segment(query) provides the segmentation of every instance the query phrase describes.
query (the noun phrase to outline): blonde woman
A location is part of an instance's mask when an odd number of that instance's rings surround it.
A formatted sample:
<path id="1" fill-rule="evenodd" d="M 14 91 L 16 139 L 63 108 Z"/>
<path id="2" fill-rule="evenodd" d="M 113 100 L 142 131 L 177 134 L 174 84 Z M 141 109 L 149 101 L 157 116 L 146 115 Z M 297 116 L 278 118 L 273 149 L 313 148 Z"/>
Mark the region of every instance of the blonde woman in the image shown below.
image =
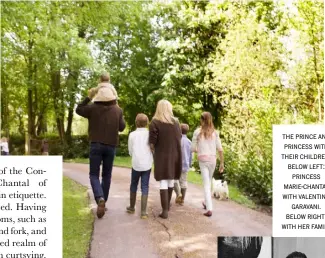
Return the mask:
<path id="1" fill-rule="evenodd" d="M 217 151 L 218 151 L 220 158 L 220 163 L 219 172 L 223 173 L 224 168 L 224 164 L 223 151 L 221 143 L 218 132 L 215 130 L 212 119 L 212 115 L 208 112 L 204 112 L 201 116 L 201 127 L 195 130 L 192 141 L 192 151 L 197 152 L 202 179 L 204 184 L 205 202 L 203 202 L 203 207 L 208 211 L 204 215 L 208 217 L 212 216 L 212 208 L 211 187 L 211 183 L 214 172 L 216 167 Z"/>
<path id="2" fill-rule="evenodd" d="M 159 216 L 162 218 L 167 219 L 173 190 L 174 188 L 174 180 L 178 180 L 180 178 L 182 167 L 181 140 L 182 135 L 181 133 L 180 126 L 177 120 L 173 115 L 172 106 L 170 102 L 166 100 L 160 100 L 157 105 L 156 112 L 149 126 L 149 141 L 151 149 L 154 154 L 154 176 L 156 180 L 160 182 L 160 193 L 162 212 Z"/>

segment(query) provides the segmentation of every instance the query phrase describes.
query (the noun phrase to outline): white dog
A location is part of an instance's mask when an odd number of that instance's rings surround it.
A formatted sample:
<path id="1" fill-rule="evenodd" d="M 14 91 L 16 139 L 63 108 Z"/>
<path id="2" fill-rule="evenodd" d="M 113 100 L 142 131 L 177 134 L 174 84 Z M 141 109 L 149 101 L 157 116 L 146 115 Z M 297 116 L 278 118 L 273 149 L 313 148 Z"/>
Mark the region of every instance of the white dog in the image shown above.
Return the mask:
<path id="1" fill-rule="evenodd" d="M 213 189 L 212 194 L 213 192 L 214 197 L 220 200 L 229 199 L 229 194 L 228 185 L 226 181 L 219 180 L 215 180 L 213 177 Z"/>

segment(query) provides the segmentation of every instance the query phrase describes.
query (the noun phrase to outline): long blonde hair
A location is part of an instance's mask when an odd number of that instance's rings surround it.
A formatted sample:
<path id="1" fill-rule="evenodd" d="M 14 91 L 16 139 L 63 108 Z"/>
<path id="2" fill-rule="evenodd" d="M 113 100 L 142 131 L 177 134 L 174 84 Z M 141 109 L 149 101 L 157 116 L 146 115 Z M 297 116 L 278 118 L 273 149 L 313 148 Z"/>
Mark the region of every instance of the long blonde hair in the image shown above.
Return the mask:
<path id="1" fill-rule="evenodd" d="M 163 100 L 165 99 L 158 101 L 155 114 L 153 118 L 165 123 L 169 123 L 171 124 L 175 123 L 176 119 L 173 114 L 172 108 L 172 104 L 167 100 Z"/>
<path id="2" fill-rule="evenodd" d="M 211 113 L 207 112 L 203 112 L 201 116 L 201 128 L 199 136 L 202 137 L 202 136 L 206 139 L 210 139 L 215 131 L 214 125 L 213 124 L 212 117 Z"/>

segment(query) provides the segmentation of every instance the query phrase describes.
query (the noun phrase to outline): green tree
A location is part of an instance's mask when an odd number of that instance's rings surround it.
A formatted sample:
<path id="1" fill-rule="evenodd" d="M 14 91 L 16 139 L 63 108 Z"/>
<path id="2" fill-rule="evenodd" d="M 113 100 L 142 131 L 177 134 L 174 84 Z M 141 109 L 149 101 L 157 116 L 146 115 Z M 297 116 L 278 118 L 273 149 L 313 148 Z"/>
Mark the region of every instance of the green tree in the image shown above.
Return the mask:
<path id="1" fill-rule="evenodd" d="M 306 122 L 319 122 L 323 121 L 324 103 L 323 104 L 324 94 L 324 85 L 323 87 L 324 78 L 324 5 L 323 1 L 304 1 L 298 0 L 295 5 L 297 9 L 296 15 L 289 13 L 289 17 L 291 26 L 294 31 L 298 32 L 298 42 L 302 48 L 300 56 L 304 57 L 296 60 L 296 65 L 291 73 L 292 77 L 291 83 L 296 90 L 294 101 L 297 108 L 298 112 L 309 118 Z"/>

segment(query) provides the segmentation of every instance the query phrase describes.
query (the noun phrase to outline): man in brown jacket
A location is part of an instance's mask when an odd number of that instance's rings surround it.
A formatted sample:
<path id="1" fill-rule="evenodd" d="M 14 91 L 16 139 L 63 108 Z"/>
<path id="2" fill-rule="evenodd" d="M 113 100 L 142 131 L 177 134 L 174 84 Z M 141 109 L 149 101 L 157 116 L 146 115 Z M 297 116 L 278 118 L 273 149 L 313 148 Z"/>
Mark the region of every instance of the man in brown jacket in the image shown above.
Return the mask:
<path id="1" fill-rule="evenodd" d="M 106 101 L 102 98 L 98 98 L 104 101 L 96 101 L 90 105 L 89 103 L 95 96 L 97 94 L 97 90 L 90 89 L 87 96 L 77 107 L 76 112 L 79 115 L 88 119 L 89 125 L 90 155 L 89 153 L 90 167 L 90 180 L 95 199 L 97 203 L 97 214 L 98 218 L 102 218 L 105 213 L 105 204 L 108 198 L 110 187 L 113 163 L 115 155 L 115 149 L 118 144 L 119 136 L 119 132 L 122 132 L 125 128 L 125 123 L 122 109 L 116 105 L 116 100 L 110 101 Z M 101 184 L 99 178 L 101 161 L 103 162 L 102 169 L 102 179 Z"/>

